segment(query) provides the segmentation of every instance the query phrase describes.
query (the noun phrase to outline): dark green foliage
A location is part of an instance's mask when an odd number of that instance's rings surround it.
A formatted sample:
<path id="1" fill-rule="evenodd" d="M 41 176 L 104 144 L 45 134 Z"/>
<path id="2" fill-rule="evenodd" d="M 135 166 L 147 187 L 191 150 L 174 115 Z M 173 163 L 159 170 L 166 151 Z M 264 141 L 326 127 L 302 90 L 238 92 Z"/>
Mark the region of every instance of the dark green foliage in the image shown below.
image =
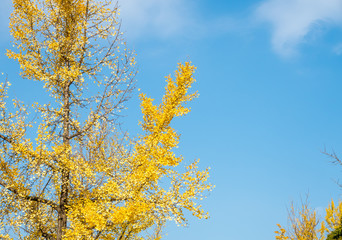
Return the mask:
<path id="1" fill-rule="evenodd" d="M 342 240 L 342 226 L 338 228 L 329 234 L 328 235 L 326 240 Z"/>

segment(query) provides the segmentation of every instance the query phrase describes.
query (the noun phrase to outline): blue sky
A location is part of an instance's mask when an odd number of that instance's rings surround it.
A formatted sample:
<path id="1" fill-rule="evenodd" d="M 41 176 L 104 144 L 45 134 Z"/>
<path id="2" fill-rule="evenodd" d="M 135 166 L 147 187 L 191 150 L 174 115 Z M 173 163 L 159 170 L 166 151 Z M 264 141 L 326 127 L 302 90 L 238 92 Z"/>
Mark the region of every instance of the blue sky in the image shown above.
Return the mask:
<path id="1" fill-rule="evenodd" d="M 273 239 L 277 223 L 287 225 L 287 208 L 293 200 L 297 204 L 308 192 L 311 206 L 321 214 L 332 198 L 340 199 L 341 190 L 336 183 L 340 178 L 342 167 L 332 164 L 330 159 L 321 152 L 325 150 L 342 156 L 342 67 L 342 2 L 338 0 L 270 0 L 266 1 L 200 0 L 126 0 L 121 2 L 123 27 L 126 33 L 128 45 L 136 51 L 139 70 L 137 87 L 155 99 L 162 97 L 165 76 L 174 72 L 178 63 L 190 59 L 197 67 L 195 89 L 199 91 L 200 97 L 191 103 L 192 111 L 189 115 L 175 121 L 174 126 L 181 135 L 180 148 L 176 151 L 183 155 L 187 162 L 200 157 L 202 167 L 211 166 L 211 182 L 217 186 L 204 203 L 205 209 L 210 212 L 211 218 L 206 221 L 190 218 L 189 227 L 180 229 L 173 224 L 168 224 L 165 240 L 184 239 L 206 240 L 211 239 L 244 240 L 248 239 L 261 240 Z M 5 49 L 10 46 L 7 27 L 11 4 L 4 2 L 0 12 L 0 71 L 7 73 L 12 84 L 12 94 L 29 102 L 35 97 L 34 83 L 18 78 L 18 65 L 4 56 Z M 129 104 L 125 126 L 134 132 L 138 130 L 137 122 L 140 117 L 138 100 L 134 97 Z"/>

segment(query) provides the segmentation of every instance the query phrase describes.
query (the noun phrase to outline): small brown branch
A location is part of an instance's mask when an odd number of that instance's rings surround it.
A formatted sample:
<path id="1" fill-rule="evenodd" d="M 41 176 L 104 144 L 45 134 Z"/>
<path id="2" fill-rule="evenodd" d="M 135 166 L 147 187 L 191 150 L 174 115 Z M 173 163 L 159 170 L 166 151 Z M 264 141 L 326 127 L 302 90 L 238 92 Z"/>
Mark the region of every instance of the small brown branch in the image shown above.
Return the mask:
<path id="1" fill-rule="evenodd" d="M 342 165 L 342 161 L 337 155 L 335 152 L 331 153 L 326 153 L 328 152 L 324 151 L 322 153 L 332 158 L 333 159 L 332 161 L 333 163 Z"/>
<path id="2" fill-rule="evenodd" d="M 0 180 L 0 185 L 6 189 L 10 191 L 19 197 L 26 200 L 32 201 L 49 205 L 49 206 L 55 210 L 58 210 L 58 205 L 56 204 L 52 201 L 45 199 L 41 197 L 26 195 L 25 195 L 21 193 L 16 189 L 14 187 L 8 186 L 9 185 Z"/>
<path id="3" fill-rule="evenodd" d="M 54 240 L 55 239 L 52 234 L 47 233 L 40 228 L 39 229 L 40 233 L 41 231 L 42 237 L 43 237 L 48 240 Z"/>
<path id="4" fill-rule="evenodd" d="M 1 134 L 0 135 L 0 139 L 1 139 L 11 144 L 15 143 L 14 142 L 13 139 Z"/>

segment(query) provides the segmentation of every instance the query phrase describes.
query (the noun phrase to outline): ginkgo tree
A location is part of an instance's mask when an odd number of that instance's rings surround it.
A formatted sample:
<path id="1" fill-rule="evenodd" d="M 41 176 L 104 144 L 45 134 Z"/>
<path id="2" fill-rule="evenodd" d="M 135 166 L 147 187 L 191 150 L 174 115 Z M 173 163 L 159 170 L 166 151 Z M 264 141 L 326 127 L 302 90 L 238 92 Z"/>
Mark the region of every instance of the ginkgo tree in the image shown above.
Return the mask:
<path id="1" fill-rule="evenodd" d="M 290 224 L 287 230 L 279 224 L 278 225 L 279 230 L 275 231 L 276 235 L 275 239 L 280 240 L 338 240 L 342 239 L 342 200 L 336 205 L 333 199 L 330 204 L 326 209 L 325 217 L 322 220 L 322 216 L 318 216 L 316 211 L 313 209 L 311 209 L 307 201 L 302 203 L 301 209 L 296 209 L 292 203 L 289 213 L 289 222 Z"/>
<path id="2" fill-rule="evenodd" d="M 133 92 L 136 72 L 134 53 L 127 50 L 120 28 L 118 5 L 108 0 L 13 0 L 13 12 L 10 19 L 10 28 L 13 39 L 14 48 L 7 51 L 8 57 L 19 62 L 22 78 L 39 81 L 48 94 L 49 102 L 37 102 L 30 106 L 18 100 L 9 99 L 7 93 L 10 83 L 6 80 L 0 86 L 0 239 L 160 239 L 163 227 L 168 220 L 173 220 L 182 225 L 186 224 L 185 209 L 198 218 L 207 218 L 207 214 L 198 203 L 213 187 L 207 182 L 208 169 L 198 170 L 198 160 L 185 167 L 181 158 L 172 151 L 178 145 L 179 135 L 170 125 L 173 118 L 187 114 L 190 110 L 184 105 L 198 95 L 188 92 L 194 80 L 195 67 L 189 63 L 179 64 L 174 77 L 168 76 L 166 80 L 165 94 L 160 104 L 154 104 L 152 99 L 140 93 L 143 118 L 140 123 L 143 133 L 133 138 L 119 130 L 117 123 L 122 110 Z"/>

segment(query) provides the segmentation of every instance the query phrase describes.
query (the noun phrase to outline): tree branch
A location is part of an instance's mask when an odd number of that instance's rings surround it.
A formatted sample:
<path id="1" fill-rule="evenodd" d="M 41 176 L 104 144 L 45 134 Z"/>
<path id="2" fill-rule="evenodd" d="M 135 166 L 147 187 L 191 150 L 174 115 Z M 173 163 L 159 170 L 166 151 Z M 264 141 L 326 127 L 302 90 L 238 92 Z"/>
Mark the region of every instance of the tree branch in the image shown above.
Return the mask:
<path id="1" fill-rule="evenodd" d="M 25 195 L 21 193 L 16 189 L 13 187 L 9 186 L 1 180 L 0 181 L 0 185 L 6 189 L 10 191 L 19 197 L 26 200 L 32 201 L 49 205 L 49 206 L 55 210 L 58 210 L 58 205 L 52 201 L 45 199 L 41 197 L 26 195 Z"/>

